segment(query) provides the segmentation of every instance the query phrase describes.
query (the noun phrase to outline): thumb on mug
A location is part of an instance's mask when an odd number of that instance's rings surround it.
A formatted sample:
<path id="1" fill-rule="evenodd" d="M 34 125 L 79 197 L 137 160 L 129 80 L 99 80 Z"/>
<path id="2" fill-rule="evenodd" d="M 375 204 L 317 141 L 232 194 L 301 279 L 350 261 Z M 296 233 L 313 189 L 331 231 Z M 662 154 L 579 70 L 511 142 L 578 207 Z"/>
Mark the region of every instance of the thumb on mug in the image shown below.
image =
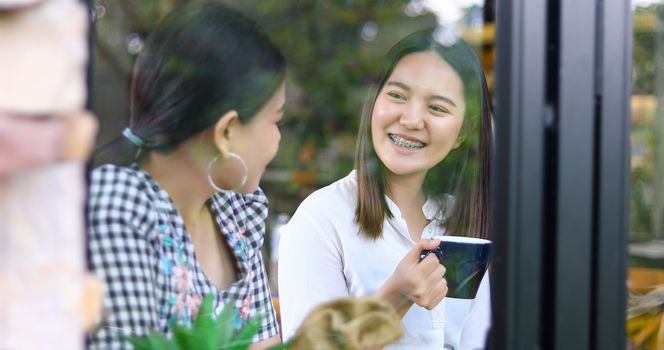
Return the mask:
<path id="1" fill-rule="evenodd" d="M 440 242 L 436 240 L 428 239 L 422 239 L 408 252 L 408 258 L 417 262 L 419 262 L 420 253 L 424 250 L 430 250 L 434 249 L 438 246 Z"/>

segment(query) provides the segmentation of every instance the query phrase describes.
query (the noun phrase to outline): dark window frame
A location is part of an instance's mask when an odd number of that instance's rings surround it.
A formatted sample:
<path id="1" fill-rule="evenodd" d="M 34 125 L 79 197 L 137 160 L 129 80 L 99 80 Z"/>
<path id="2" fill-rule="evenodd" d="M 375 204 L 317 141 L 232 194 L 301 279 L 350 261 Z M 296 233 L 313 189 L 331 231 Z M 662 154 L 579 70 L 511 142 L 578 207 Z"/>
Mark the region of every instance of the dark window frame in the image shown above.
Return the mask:
<path id="1" fill-rule="evenodd" d="M 625 334 L 629 156 L 629 102 L 631 59 L 631 10 L 629 1 L 599 0 L 593 2 L 528 0 L 497 2 L 496 75 L 496 144 L 494 190 L 494 225 L 495 251 L 492 276 L 493 322 L 491 345 L 492 349 L 625 349 Z"/>

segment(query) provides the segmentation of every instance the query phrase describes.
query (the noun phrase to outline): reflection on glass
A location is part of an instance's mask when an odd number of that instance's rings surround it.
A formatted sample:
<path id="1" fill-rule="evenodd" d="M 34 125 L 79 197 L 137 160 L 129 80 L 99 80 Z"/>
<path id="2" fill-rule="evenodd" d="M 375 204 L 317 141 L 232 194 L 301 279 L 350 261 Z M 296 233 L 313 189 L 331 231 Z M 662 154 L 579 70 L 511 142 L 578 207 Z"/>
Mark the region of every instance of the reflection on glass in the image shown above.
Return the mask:
<path id="1" fill-rule="evenodd" d="M 287 103 L 284 121 L 281 125 L 282 137 L 279 153 L 261 180 L 261 186 L 270 199 L 270 215 L 265 243 L 265 260 L 273 280 L 276 268 L 268 266 L 278 260 L 271 253 L 278 239 L 269 237 L 271 232 L 278 232 L 286 217 L 290 217 L 302 200 L 313 191 L 347 174 L 354 167 L 354 151 L 362 106 L 371 78 L 389 48 L 406 34 L 440 24 L 446 29 L 440 32 L 440 42 L 453 41 L 460 36 L 476 51 L 487 76 L 489 92 L 492 90 L 493 48 L 493 15 L 482 0 L 402 0 L 385 7 L 381 1 L 335 1 L 221 0 L 253 18 L 266 29 L 273 41 L 280 47 L 288 62 L 287 87 Z M 160 20 L 178 4 L 189 1 L 166 2 L 162 1 L 96 0 L 94 4 L 95 32 L 95 63 L 93 108 L 101 120 L 100 145 L 119 134 L 126 124 L 129 107 L 128 88 L 134 61 L 144 48 L 146 38 Z"/>
<path id="2" fill-rule="evenodd" d="M 631 144 L 631 183 L 628 287 L 629 291 L 627 329 L 629 349 L 661 349 L 664 345 L 664 325 L 662 318 L 664 306 L 664 92 L 664 1 L 636 1 L 633 5 L 633 54 L 631 111 L 632 115 Z"/>

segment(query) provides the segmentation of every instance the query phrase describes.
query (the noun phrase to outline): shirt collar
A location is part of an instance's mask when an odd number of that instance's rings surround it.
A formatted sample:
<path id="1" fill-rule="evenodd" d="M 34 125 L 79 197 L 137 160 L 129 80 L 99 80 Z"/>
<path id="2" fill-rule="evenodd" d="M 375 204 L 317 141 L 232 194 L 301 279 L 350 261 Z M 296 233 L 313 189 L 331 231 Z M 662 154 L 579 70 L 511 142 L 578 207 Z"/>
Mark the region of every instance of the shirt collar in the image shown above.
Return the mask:
<path id="1" fill-rule="evenodd" d="M 448 221 L 454 209 L 455 201 L 455 197 L 449 194 L 443 194 L 443 196 L 439 198 L 428 197 L 422 208 L 424 214 L 426 219 L 432 221 L 437 221 L 441 223 Z"/>
<path id="2" fill-rule="evenodd" d="M 449 220 L 455 205 L 455 197 L 449 194 L 445 194 L 439 199 L 429 196 L 422 207 L 423 214 L 428 221 L 437 221 L 441 224 Z M 395 217 L 401 217 L 401 213 L 397 205 L 385 194 L 385 198 L 389 209 Z"/>

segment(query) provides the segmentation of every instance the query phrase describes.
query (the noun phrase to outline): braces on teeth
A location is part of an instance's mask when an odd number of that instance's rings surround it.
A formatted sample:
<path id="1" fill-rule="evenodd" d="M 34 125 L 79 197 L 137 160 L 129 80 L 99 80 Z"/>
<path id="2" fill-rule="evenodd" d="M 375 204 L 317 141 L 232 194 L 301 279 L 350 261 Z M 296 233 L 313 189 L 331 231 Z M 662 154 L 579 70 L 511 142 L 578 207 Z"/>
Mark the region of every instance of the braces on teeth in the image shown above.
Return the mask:
<path id="1" fill-rule="evenodd" d="M 390 134 L 389 136 L 394 143 L 399 146 L 409 148 L 419 149 L 425 146 L 422 143 L 410 141 L 402 138 L 395 135 Z"/>

